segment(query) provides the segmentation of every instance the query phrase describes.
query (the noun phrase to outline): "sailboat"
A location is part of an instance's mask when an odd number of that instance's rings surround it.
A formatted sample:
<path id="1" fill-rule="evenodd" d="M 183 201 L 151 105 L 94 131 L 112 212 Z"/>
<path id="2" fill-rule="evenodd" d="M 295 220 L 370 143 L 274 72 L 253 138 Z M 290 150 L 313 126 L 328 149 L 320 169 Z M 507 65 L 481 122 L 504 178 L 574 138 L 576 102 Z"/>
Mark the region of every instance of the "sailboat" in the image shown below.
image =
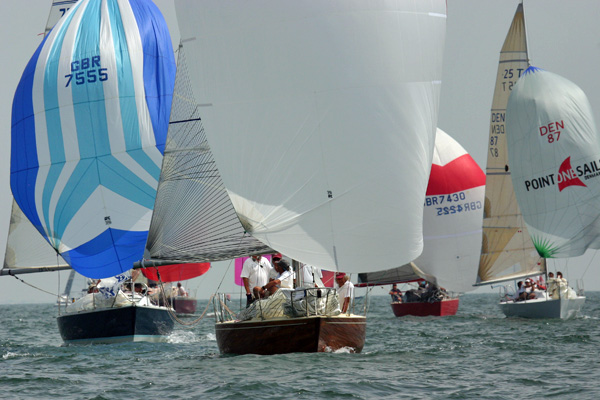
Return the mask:
<path id="1" fill-rule="evenodd" d="M 146 278 L 155 282 L 170 283 L 184 281 L 198 277 L 208 272 L 211 263 L 190 263 L 188 264 L 180 264 L 163 266 L 159 269 L 148 268 L 141 270 Z M 167 291 L 164 299 L 161 295 L 160 301 L 166 303 L 174 309 L 176 314 L 195 314 L 197 306 L 197 299 L 187 293 L 184 295 L 180 295 L 177 287 L 173 286 L 171 291 Z"/>
<path id="2" fill-rule="evenodd" d="M 474 289 L 470 282 L 478 266 L 477 260 L 480 253 L 481 229 L 485 184 L 485 175 L 478 165 L 459 143 L 438 127 L 435 142 L 434 154 L 424 206 L 424 239 L 425 243 L 423 253 L 413 262 L 391 270 L 359 274 L 359 285 L 382 285 L 413 282 L 425 280 L 429 285 L 428 289 L 422 288 L 406 292 L 401 301 L 392 301 L 391 306 L 395 316 L 399 317 L 407 315 L 420 316 L 442 316 L 455 315 L 459 305 L 459 298 L 448 293 L 463 293 Z"/>
<path id="3" fill-rule="evenodd" d="M 295 261 L 349 274 L 370 269 L 372 265 L 392 268 L 391 262 L 408 262 L 422 251 L 422 215 L 437 118 L 446 12 L 444 1 L 417 3 L 406 1 L 372 4 L 337 1 L 330 2 L 272 1 L 263 4 L 241 3 L 232 8 L 222 2 L 179 1 L 175 4 L 182 37 L 171 123 L 144 264 L 190 261 L 217 261 L 258 254 L 281 253 Z M 334 351 L 345 347 L 360 353 L 365 342 L 366 318 L 360 315 L 341 313 L 334 289 L 318 288 L 279 292 L 235 315 L 220 295 L 214 297 L 217 341 L 221 353 L 247 354 Z"/>
<path id="4" fill-rule="evenodd" d="M 142 255 L 155 193 L 167 128 L 175 71 L 175 66 L 169 33 L 160 11 L 149 1 L 115 1 L 81 0 L 77 2 L 53 2 L 48 26 L 60 3 L 62 17 L 47 34 L 25 69 L 13 99 L 11 174 L 11 189 L 17 205 L 44 241 L 69 266 L 86 277 L 101 281 L 98 293 L 92 293 L 66 307 L 57 318 L 60 333 L 65 343 L 83 343 L 166 340 L 173 327 L 168 308 L 153 304 L 141 284 L 131 285 L 128 293 L 120 284 L 129 278 L 133 261 Z"/>
<path id="5" fill-rule="evenodd" d="M 529 62 L 523 6 L 519 4 L 501 51 L 490 120 L 489 147 L 486 171 L 487 178 L 484 214 L 482 251 L 476 286 L 517 280 L 547 274 L 546 255 L 538 251 L 539 246 L 531 239 L 530 226 L 524 219 L 520 208 L 524 206 L 523 199 L 518 201 L 515 191 L 515 180 L 512 176 L 516 171 L 512 152 L 519 152 L 518 148 L 508 147 L 508 140 L 518 141 L 522 145 L 523 140 L 513 136 L 519 134 L 510 130 L 507 125 L 507 105 L 512 92 L 529 67 Z M 500 308 L 506 316 L 516 316 L 532 318 L 571 318 L 580 310 L 585 298 L 571 299 L 564 298 L 552 299 L 544 293 L 534 300 L 522 301 L 515 301 L 509 297 L 506 288 L 500 302 Z"/>

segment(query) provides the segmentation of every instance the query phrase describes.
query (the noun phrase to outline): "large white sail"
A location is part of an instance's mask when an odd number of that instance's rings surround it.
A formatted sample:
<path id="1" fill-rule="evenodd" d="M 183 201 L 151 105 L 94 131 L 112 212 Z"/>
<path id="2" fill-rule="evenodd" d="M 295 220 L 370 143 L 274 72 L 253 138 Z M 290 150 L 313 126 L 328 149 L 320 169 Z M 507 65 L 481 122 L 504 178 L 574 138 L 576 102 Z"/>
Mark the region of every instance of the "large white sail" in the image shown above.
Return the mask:
<path id="1" fill-rule="evenodd" d="M 507 143 L 507 132 L 505 124 L 506 107 L 510 93 L 519 78 L 529 66 L 525 24 L 522 4 L 519 4 L 501 50 L 491 111 L 486 172 L 486 185 L 481 258 L 477 278 L 478 285 L 542 273 L 545 269 L 545 264 L 538 255 L 526 229 L 516 198 L 511 178 L 512 167 L 509 163 Z"/>
<path id="2" fill-rule="evenodd" d="M 380 284 L 411 281 L 422 278 L 453 292 L 467 292 L 474 289 L 472 279 L 477 269 L 481 246 L 483 209 L 485 186 L 485 175 L 478 165 L 460 144 L 439 128 L 436 137 L 432 165 L 424 207 L 424 251 L 414 262 L 391 270 L 365 274 L 359 274 L 359 280 L 364 283 L 376 283 Z"/>
<path id="3" fill-rule="evenodd" d="M 589 102 L 583 91 L 576 85 L 563 77 L 531 66 L 516 85 L 511 94 L 507 109 L 507 125 L 510 162 L 513 169 L 512 178 L 516 194 L 531 236 L 539 254 L 546 258 L 579 256 L 589 248 L 600 249 L 600 141 Z"/>
<path id="4" fill-rule="evenodd" d="M 421 253 L 423 206 L 436 129 L 446 17 L 445 1 L 414 2 L 405 0 L 385 1 L 264 1 L 235 3 L 187 0 L 175 2 L 182 37 L 187 42 L 192 87 L 201 106 L 200 113 L 210 146 L 234 207 L 246 231 L 270 247 L 300 261 L 325 268 L 354 272 L 393 267 L 413 260 Z"/>

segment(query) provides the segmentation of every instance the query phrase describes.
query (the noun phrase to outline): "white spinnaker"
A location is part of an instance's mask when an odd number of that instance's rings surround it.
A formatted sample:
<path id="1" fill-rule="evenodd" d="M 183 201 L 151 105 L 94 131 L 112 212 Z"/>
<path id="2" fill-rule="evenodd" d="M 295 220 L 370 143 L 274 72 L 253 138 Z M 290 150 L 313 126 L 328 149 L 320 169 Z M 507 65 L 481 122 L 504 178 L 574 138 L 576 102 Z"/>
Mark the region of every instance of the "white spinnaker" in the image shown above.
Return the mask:
<path id="1" fill-rule="evenodd" d="M 446 18 L 445 1 L 419 2 L 397 0 L 389 2 L 337 1 L 326 2 L 270 1 L 231 4 L 218 1 L 178 1 L 176 7 L 182 38 L 187 41 L 189 65 L 197 66 L 191 75 L 208 139 L 224 182 L 238 215 L 249 232 L 270 247 L 302 262 L 326 268 L 355 272 L 392 267 L 415 259 L 422 251 L 422 213 L 436 127 Z"/>
<path id="2" fill-rule="evenodd" d="M 507 124 L 509 155 L 513 173 L 512 178 L 516 195 L 531 236 L 540 255 L 546 257 L 571 257 L 583 254 L 587 248 L 600 249 L 600 141 L 589 102 L 583 91 L 572 82 L 554 73 L 531 67 L 517 83 L 510 96 L 507 108 Z"/>

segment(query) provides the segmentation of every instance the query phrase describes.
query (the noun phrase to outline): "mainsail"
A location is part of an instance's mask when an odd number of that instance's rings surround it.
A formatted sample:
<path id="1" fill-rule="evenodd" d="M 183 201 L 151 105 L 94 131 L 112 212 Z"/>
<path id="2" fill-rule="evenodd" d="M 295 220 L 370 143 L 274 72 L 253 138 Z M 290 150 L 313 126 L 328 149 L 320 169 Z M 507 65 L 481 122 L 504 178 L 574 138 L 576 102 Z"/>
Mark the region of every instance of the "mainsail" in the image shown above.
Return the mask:
<path id="1" fill-rule="evenodd" d="M 55 25 L 67 12 L 79 0 L 53 0 L 48 18 L 45 29 L 44 35 L 47 35 Z"/>
<path id="2" fill-rule="evenodd" d="M 26 67 L 14 97 L 12 124 L 11 189 L 20 208 L 36 228 L 73 268 L 87 277 L 102 278 L 116 275 L 131 268 L 133 262 L 142 256 L 155 195 L 168 123 L 175 72 L 175 65 L 170 36 L 165 22 L 157 7 L 150 0 L 79 0 L 46 37 Z"/>
<path id="3" fill-rule="evenodd" d="M 0 275 L 14 275 L 18 274 L 70 269 L 70 267 L 64 260 L 47 242 L 37 231 L 22 212 L 16 202 L 13 200 L 10 223 L 7 239 L 6 251 L 3 265 L 0 271 Z"/>
<path id="4" fill-rule="evenodd" d="M 462 146 L 442 130 L 438 128 L 436 138 L 432 166 L 424 206 L 424 221 L 423 230 L 425 243 L 423 253 L 413 262 L 391 270 L 365 274 L 359 274 L 359 282 L 375 282 L 382 284 L 413 281 L 422 278 L 454 292 L 466 292 L 474 289 L 472 285 L 472 278 L 477 268 L 482 234 L 481 228 L 485 185 L 485 175 L 482 170 Z"/>
<path id="5" fill-rule="evenodd" d="M 507 144 L 507 131 L 505 125 L 506 108 L 509 96 L 516 82 L 529 66 L 525 24 L 522 4 L 519 4 L 501 50 L 491 113 L 486 172 L 486 185 L 481 256 L 477 279 L 477 284 L 485 284 L 544 273 L 546 264 L 538 255 L 528 233 L 516 199 L 511 176 L 512 169 L 509 160 Z"/>
<path id="6" fill-rule="evenodd" d="M 508 101 L 507 122 L 509 157 L 513 169 L 512 178 L 517 198 L 534 244 L 540 256 L 547 258 L 581 256 L 588 248 L 600 249 L 600 143 L 590 104 L 584 92 L 576 85 L 563 77 L 531 66 L 516 84 Z"/>
<path id="7" fill-rule="evenodd" d="M 389 2 L 330 1 L 326 2 L 284 1 L 242 2 L 233 7 L 222 1 L 200 2 L 190 0 L 175 2 L 182 38 L 187 41 L 191 86 L 200 106 L 199 112 L 209 144 L 230 199 L 245 231 L 269 247 L 299 261 L 327 269 L 359 272 L 376 268 L 390 268 L 415 259 L 423 249 L 422 226 L 423 208 L 436 128 L 446 19 L 446 1 L 415 2 L 398 0 Z"/>

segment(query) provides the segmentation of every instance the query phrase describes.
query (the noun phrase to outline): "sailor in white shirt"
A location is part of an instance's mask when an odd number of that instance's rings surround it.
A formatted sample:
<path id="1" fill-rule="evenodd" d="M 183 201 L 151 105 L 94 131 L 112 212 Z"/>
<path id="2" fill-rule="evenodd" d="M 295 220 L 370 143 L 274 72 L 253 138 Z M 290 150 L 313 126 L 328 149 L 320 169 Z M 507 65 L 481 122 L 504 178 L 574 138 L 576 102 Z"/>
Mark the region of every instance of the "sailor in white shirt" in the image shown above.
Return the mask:
<path id="1" fill-rule="evenodd" d="M 348 311 L 354 295 L 354 285 L 350 282 L 349 277 L 345 273 L 339 272 L 335 275 L 336 282 L 339 288 L 338 290 L 338 294 L 340 306 L 342 313 L 346 313 Z"/>
<path id="2" fill-rule="evenodd" d="M 317 282 L 321 281 L 323 275 L 321 269 L 308 264 L 304 264 L 301 269 L 302 276 L 303 278 L 302 282 L 304 288 L 309 288 L 318 287 Z"/>
<path id="3" fill-rule="evenodd" d="M 241 277 L 246 291 L 247 301 L 247 308 L 254 300 L 252 294 L 255 288 L 259 288 L 268 283 L 270 273 L 273 268 L 268 260 L 260 255 L 254 255 L 244 262 L 241 274 Z"/>
<path id="4" fill-rule="evenodd" d="M 274 263 L 274 268 L 277 274 L 272 280 L 260 288 L 255 288 L 255 297 L 266 297 L 267 293 L 271 294 L 275 293 L 278 289 L 282 288 L 287 289 L 293 289 L 293 273 L 290 266 L 288 262 L 282 259 Z"/>

